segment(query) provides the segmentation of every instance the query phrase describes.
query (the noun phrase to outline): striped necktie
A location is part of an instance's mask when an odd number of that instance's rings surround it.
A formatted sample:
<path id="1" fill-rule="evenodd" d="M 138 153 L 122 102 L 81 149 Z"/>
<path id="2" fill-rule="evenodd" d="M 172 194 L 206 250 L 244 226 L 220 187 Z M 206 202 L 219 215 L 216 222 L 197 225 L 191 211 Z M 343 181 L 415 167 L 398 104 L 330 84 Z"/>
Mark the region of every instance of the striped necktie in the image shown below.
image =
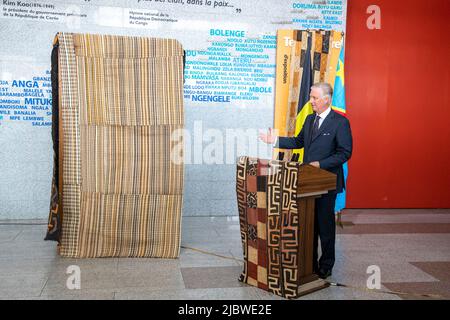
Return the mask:
<path id="1" fill-rule="evenodd" d="M 319 115 L 316 115 L 313 126 L 312 136 L 314 137 L 318 133 L 319 129 L 320 118 Z"/>

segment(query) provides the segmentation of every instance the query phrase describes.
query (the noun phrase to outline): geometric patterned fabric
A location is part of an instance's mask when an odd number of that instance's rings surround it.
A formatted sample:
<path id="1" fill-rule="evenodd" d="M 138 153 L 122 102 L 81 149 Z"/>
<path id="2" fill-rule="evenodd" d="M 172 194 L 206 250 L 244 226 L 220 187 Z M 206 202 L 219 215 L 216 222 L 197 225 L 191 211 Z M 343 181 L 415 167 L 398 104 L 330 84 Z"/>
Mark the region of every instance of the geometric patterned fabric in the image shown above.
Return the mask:
<path id="1" fill-rule="evenodd" d="M 47 239 L 59 241 L 60 255 L 67 257 L 85 258 L 96 257 L 148 257 L 177 258 L 180 250 L 180 236 L 184 166 L 171 160 L 171 151 L 181 141 L 171 142 L 172 131 L 184 128 L 183 95 L 183 63 L 184 51 L 176 40 L 118 36 L 60 33 L 54 38 L 58 57 L 53 63 L 58 72 L 52 80 L 57 81 L 58 98 L 52 107 L 58 114 L 57 138 L 58 146 L 56 151 L 52 198 Z"/>
<path id="2" fill-rule="evenodd" d="M 286 298 L 294 298 L 298 296 L 297 290 L 300 284 L 299 267 L 300 250 L 299 231 L 299 215 L 296 198 L 298 181 L 299 163 L 273 160 L 264 160 L 246 157 L 240 157 L 237 164 L 236 185 L 240 226 L 244 260 L 244 269 L 239 279 L 240 281 Z"/>

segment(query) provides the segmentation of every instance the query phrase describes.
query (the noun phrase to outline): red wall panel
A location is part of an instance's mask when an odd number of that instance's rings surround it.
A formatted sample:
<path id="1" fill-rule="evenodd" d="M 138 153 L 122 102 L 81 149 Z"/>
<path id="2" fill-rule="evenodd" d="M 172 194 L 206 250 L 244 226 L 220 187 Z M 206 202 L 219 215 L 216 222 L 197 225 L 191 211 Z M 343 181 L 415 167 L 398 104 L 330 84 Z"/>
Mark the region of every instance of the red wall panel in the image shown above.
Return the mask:
<path id="1" fill-rule="evenodd" d="M 395 0 L 350 0 L 348 4 L 346 51 L 346 75 L 347 113 L 351 123 L 354 140 L 353 156 L 349 163 L 348 194 L 347 208 L 450 208 L 450 108 L 449 99 L 450 77 L 450 23 L 450 0 Z M 366 13 L 367 7 L 374 4 L 381 8 L 381 30 L 368 30 L 366 22 L 370 14 Z"/>

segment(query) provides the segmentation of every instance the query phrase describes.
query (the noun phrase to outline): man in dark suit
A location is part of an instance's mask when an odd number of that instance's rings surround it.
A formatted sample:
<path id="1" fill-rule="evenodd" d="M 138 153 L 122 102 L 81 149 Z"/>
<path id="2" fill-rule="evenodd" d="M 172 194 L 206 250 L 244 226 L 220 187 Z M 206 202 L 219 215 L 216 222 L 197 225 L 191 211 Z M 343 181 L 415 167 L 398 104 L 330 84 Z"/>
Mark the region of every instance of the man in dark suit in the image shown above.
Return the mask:
<path id="1" fill-rule="evenodd" d="M 345 183 L 342 165 L 351 158 L 352 150 L 352 136 L 349 122 L 347 118 L 337 113 L 331 109 L 332 89 L 328 83 L 318 83 L 311 86 L 310 101 L 314 113 L 307 117 L 299 134 L 295 137 L 278 137 L 271 129 L 266 133 L 259 133 L 260 140 L 282 149 L 297 149 L 304 148 L 304 156 L 303 163 L 308 163 L 313 166 L 324 169 L 337 175 L 337 188 L 315 200 L 315 223 L 314 246 L 314 270 L 320 277 L 324 279 L 330 276 L 335 260 L 335 240 L 336 230 L 334 209 L 337 194 L 345 188 Z M 318 240 L 320 236 L 322 255 L 318 261 Z"/>

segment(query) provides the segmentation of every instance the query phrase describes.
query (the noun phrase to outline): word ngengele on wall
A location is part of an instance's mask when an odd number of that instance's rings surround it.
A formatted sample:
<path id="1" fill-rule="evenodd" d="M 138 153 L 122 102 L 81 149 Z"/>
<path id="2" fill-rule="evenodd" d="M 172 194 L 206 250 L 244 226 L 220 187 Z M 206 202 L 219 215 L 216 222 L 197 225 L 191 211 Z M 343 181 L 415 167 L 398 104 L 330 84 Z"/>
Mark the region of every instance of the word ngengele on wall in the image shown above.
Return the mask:
<path id="1" fill-rule="evenodd" d="M 257 38 L 247 38 L 244 30 L 233 30 L 211 29 L 208 35 L 216 37 L 210 38 L 210 44 L 207 49 L 202 51 L 188 50 L 187 55 L 185 79 L 186 79 L 185 92 L 185 98 L 194 102 L 211 102 L 234 103 L 239 100 L 256 101 L 260 100 L 261 94 L 271 94 L 275 76 L 275 66 L 273 58 L 276 47 L 276 36 L 270 35 L 262 35 Z"/>

